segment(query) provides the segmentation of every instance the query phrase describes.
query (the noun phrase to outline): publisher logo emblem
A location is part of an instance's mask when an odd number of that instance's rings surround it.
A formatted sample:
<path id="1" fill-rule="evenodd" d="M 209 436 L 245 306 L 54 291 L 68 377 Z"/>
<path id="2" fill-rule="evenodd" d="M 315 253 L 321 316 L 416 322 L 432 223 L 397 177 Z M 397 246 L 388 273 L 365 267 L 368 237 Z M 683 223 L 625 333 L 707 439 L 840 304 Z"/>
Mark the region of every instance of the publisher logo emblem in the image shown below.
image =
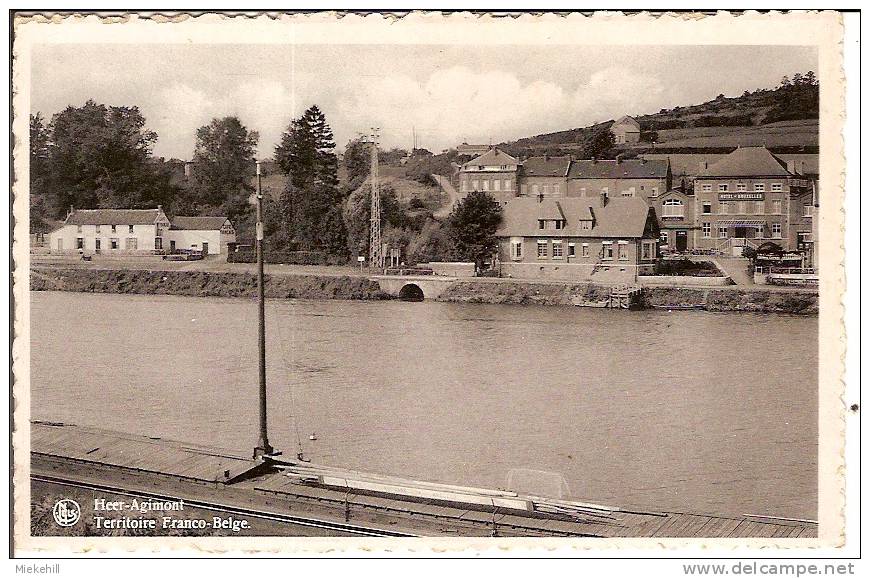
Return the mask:
<path id="1" fill-rule="evenodd" d="M 75 525 L 79 520 L 81 516 L 80 506 L 76 501 L 68 499 L 62 499 L 55 503 L 53 510 L 53 516 L 55 521 L 59 526 L 68 527 Z"/>

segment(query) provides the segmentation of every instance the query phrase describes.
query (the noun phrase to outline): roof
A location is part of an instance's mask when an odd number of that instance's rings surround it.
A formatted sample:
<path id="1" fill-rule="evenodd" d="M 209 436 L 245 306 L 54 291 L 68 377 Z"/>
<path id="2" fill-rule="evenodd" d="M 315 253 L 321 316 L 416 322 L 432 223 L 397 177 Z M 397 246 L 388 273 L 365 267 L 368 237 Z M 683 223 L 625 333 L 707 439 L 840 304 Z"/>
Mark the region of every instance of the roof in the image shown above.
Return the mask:
<path id="1" fill-rule="evenodd" d="M 227 221 L 227 217 L 206 217 L 176 216 L 171 221 L 171 228 L 178 230 L 220 230 Z"/>
<path id="2" fill-rule="evenodd" d="M 669 165 L 667 160 L 626 159 L 621 161 L 613 160 L 576 160 L 572 162 L 568 175 L 568 179 L 593 179 L 597 178 L 610 179 L 639 178 L 666 178 Z"/>
<path id="3" fill-rule="evenodd" d="M 620 127 L 620 128 L 640 130 L 640 125 L 636 120 L 631 117 L 626 115 L 622 117 L 615 121 L 611 128 Z"/>
<path id="4" fill-rule="evenodd" d="M 650 208 L 641 197 L 622 197 L 610 199 L 603 208 L 598 197 L 574 197 L 540 200 L 534 197 L 517 197 L 507 201 L 503 209 L 503 221 L 495 235 L 504 237 L 513 236 L 521 236 L 611 238 L 638 238 L 643 236 L 645 230 Z M 564 228 L 559 230 L 549 229 L 542 230 L 538 228 L 538 219 L 559 219 L 559 214 L 567 222 Z M 595 221 L 591 230 L 580 230 L 580 220 L 591 218 Z"/>
<path id="5" fill-rule="evenodd" d="M 64 222 L 65 225 L 153 225 L 163 213 L 161 209 L 76 209 L 69 214 Z"/>
<path id="6" fill-rule="evenodd" d="M 790 176 L 791 174 L 786 168 L 786 162 L 772 154 L 767 148 L 763 147 L 742 147 L 735 150 L 704 170 L 699 171 L 699 177 L 727 177 L 750 176 Z"/>
<path id="7" fill-rule="evenodd" d="M 518 160 L 517 159 L 496 148 L 493 148 L 485 153 L 465 163 L 464 167 L 471 166 L 487 166 L 518 165 Z"/>
<path id="8" fill-rule="evenodd" d="M 571 164 L 571 156 L 556 156 L 552 157 L 544 156 L 537 156 L 529 158 L 523 162 L 523 172 L 525 176 L 536 177 L 543 177 L 547 176 L 554 177 L 565 177 Z"/>

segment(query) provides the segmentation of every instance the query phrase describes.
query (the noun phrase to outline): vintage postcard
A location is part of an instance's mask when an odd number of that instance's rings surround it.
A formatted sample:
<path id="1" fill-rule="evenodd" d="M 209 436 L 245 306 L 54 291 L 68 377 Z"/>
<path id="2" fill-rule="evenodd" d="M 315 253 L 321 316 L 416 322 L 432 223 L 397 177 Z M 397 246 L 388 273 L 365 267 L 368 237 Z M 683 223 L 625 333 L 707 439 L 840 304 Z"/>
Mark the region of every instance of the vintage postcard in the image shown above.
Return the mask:
<path id="1" fill-rule="evenodd" d="M 284 554 L 550 552 L 569 556 L 594 549 L 647 548 L 652 554 L 688 548 L 832 548 L 844 543 L 843 260 L 844 85 L 841 14 L 809 11 L 770 13 L 382 13 L 14 14 L 12 51 L 14 124 L 14 548 L 19 556 L 264 552 Z"/>

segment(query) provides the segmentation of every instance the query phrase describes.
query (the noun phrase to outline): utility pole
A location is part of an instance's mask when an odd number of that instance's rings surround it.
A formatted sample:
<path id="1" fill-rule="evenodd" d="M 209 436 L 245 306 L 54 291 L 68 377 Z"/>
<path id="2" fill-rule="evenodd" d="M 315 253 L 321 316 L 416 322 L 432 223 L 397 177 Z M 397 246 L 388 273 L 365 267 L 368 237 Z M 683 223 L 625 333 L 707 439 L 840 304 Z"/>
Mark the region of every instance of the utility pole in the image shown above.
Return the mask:
<path id="1" fill-rule="evenodd" d="M 269 445 L 267 429 L 266 376 L 265 353 L 265 311 L 264 288 L 264 251 L 263 242 L 264 236 L 262 218 L 262 205 L 261 170 L 260 162 L 256 160 L 256 178 L 257 182 L 256 197 L 256 248 L 257 264 L 259 325 L 258 330 L 259 376 L 259 439 L 254 451 L 254 458 L 263 458 L 274 453 L 274 449 Z"/>
<path id="2" fill-rule="evenodd" d="M 371 191 L 370 243 L 370 250 L 369 261 L 370 267 L 381 269 L 384 267 L 384 255 L 383 248 L 381 244 L 381 215 L 378 170 L 378 128 L 372 128 L 371 142 L 371 169 L 370 173 Z"/>

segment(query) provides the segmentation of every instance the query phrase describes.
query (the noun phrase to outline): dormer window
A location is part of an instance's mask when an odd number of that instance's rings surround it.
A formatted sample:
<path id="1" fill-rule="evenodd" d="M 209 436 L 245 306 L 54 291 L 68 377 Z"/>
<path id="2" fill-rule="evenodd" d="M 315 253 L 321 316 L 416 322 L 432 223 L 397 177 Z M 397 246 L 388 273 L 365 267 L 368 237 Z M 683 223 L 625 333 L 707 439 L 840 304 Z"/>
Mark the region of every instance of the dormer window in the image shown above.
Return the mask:
<path id="1" fill-rule="evenodd" d="M 591 230 L 592 228 L 592 220 L 586 219 L 582 220 L 580 220 L 580 229 L 586 231 Z"/>
<path id="2" fill-rule="evenodd" d="M 561 220 L 556 220 L 555 223 L 555 229 L 559 230 L 563 228 L 563 221 Z"/>

